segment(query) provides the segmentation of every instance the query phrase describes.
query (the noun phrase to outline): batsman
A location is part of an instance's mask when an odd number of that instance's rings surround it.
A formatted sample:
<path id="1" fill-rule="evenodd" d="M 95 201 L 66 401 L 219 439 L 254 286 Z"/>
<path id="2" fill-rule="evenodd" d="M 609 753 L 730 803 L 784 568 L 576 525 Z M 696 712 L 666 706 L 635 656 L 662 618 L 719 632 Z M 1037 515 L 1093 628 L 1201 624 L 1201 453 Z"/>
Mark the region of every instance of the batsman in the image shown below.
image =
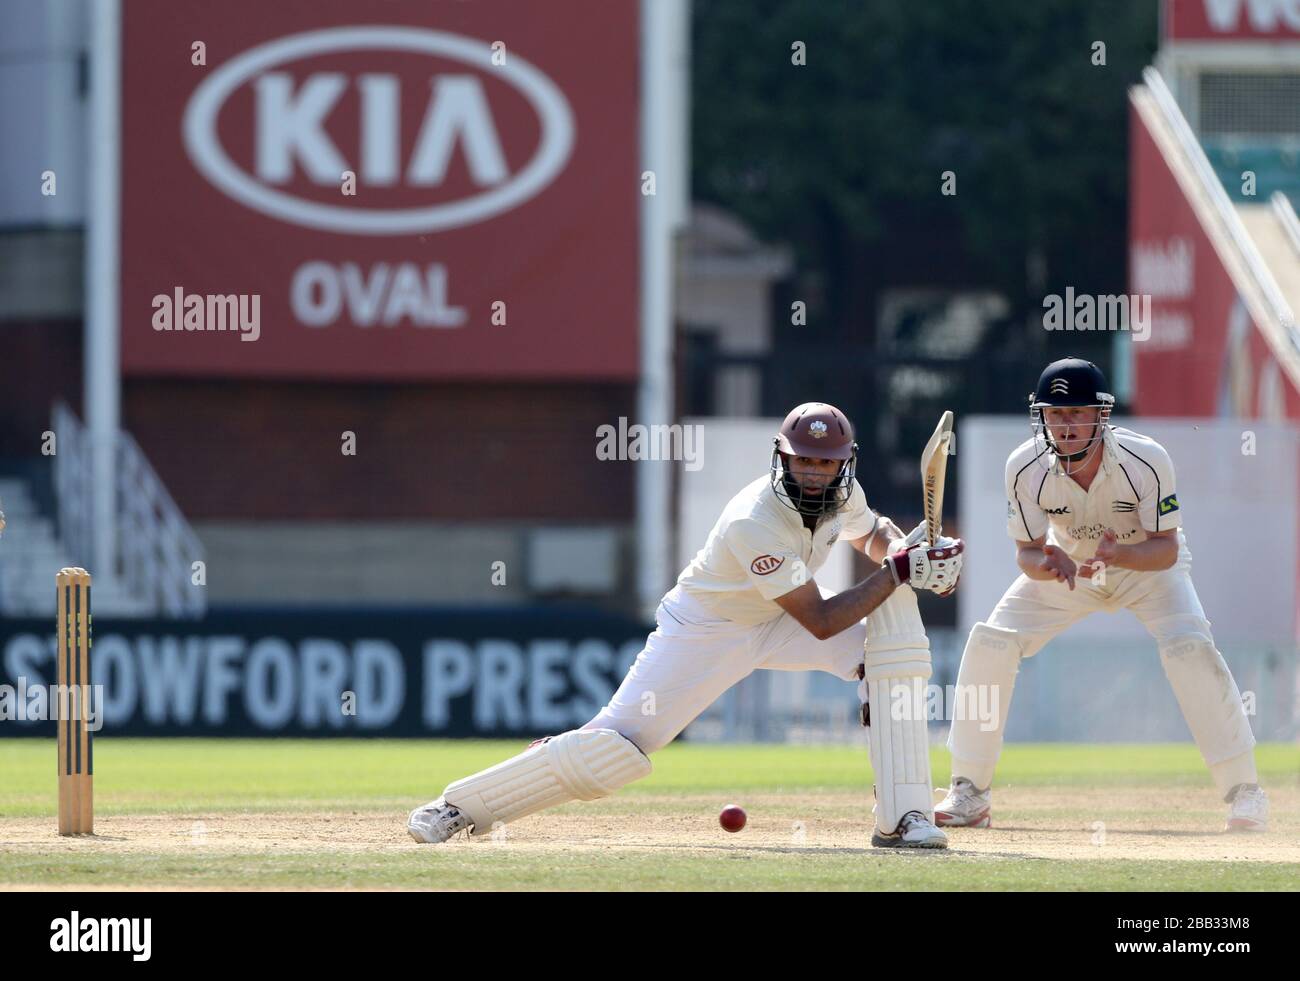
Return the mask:
<path id="1" fill-rule="evenodd" d="M 573 801 L 601 798 L 651 773 L 650 755 L 665 746 L 723 693 L 755 670 L 824 671 L 858 685 L 875 782 L 873 846 L 944 849 L 948 838 L 934 823 L 923 687 L 931 672 L 929 644 L 913 589 L 951 595 L 960 575 L 963 543 L 939 536 L 935 513 L 943 480 L 928 481 L 929 541 L 925 521 L 906 537 L 891 520 L 873 513 L 856 479 L 857 447 L 851 422 L 834 406 L 813 401 L 791 410 L 774 438 L 768 472 L 747 484 L 729 501 L 701 549 L 657 607 L 656 628 L 608 704 L 583 727 L 539 740 L 513 758 L 448 785 L 440 797 L 410 813 L 407 830 L 418 843 L 442 843 L 463 830 L 476 837 L 544 809 Z M 813 577 L 841 537 L 880 566 L 871 576 L 836 595 L 820 588 Z"/>
<path id="2" fill-rule="evenodd" d="M 991 784 L 1002 746 L 1006 717 L 1020 664 L 1071 624 L 1096 611 L 1131 610 L 1155 640 L 1164 672 L 1227 810 L 1226 831 L 1262 831 L 1267 829 L 1267 797 L 1259 785 L 1253 750 L 1255 743 L 1237 685 L 1218 649 L 1190 576 L 1191 555 L 1185 540 L 1172 460 L 1159 442 L 1109 422 L 1114 402 L 1101 371 L 1093 363 L 1069 357 L 1046 366 L 1030 399 L 1031 437 L 1013 451 L 1006 464 L 1007 526 L 1022 574 L 1011 584 L 986 621 L 976 624 L 968 637 L 957 678 L 959 692 L 990 691 L 990 703 L 1001 707 L 993 721 L 955 716 L 949 736 L 953 779 L 945 799 L 934 809 L 940 826 L 989 827 L 991 820 Z"/>

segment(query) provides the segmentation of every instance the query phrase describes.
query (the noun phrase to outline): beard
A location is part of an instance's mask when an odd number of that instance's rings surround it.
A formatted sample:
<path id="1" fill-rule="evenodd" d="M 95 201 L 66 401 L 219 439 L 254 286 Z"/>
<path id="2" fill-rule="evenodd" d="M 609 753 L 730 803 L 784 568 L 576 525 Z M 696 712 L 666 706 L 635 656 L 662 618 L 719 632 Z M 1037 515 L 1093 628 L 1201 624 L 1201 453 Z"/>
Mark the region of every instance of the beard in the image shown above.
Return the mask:
<path id="1" fill-rule="evenodd" d="M 805 498 L 820 498 L 824 497 L 826 488 L 824 486 L 814 491 L 804 487 L 793 478 L 787 475 L 785 481 L 787 489 L 790 493 L 799 495 Z"/>
<path id="2" fill-rule="evenodd" d="M 801 513 L 810 514 L 819 514 L 825 511 L 828 500 L 828 493 L 829 487 L 822 487 L 815 491 L 806 490 L 791 476 L 787 475 L 783 478 L 786 491 L 792 501 L 796 502 L 800 507 Z"/>

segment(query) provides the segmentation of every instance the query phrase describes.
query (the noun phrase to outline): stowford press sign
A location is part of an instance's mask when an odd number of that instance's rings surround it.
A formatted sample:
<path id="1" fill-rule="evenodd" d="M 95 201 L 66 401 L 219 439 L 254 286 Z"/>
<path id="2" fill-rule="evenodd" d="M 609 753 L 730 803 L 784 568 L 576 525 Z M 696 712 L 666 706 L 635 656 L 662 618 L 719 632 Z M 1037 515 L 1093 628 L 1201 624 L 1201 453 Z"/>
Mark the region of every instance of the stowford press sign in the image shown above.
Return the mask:
<path id="1" fill-rule="evenodd" d="M 97 734 L 146 736 L 231 736 L 534 737 L 578 727 L 591 719 L 607 701 L 642 648 L 650 626 L 592 610 L 559 613 L 544 609 L 495 609 L 490 611 L 216 612 L 201 621 L 97 621 L 92 663 Z M 56 649 L 49 621 L 11 619 L 0 623 L 0 736 L 50 736 L 47 688 L 55 681 Z"/>
<path id="2" fill-rule="evenodd" d="M 349 24 L 356 6 L 330 0 L 285 8 L 237 0 L 215 7 L 186 0 L 140 0 L 124 6 L 122 269 L 123 366 L 128 373 L 200 374 L 411 379 L 461 377 L 632 379 L 637 372 L 638 170 L 637 4 L 593 5 L 563 0 L 536 10 L 525 4 L 433 5 L 395 0 L 383 7 L 387 24 Z M 264 326 L 256 344 L 238 345 L 221 333 L 153 332 L 139 314 L 142 300 L 178 289 L 191 294 L 260 294 Z M 204 54 L 195 64 L 194 38 L 203 38 Z M 571 15 L 575 31 L 554 30 Z"/>

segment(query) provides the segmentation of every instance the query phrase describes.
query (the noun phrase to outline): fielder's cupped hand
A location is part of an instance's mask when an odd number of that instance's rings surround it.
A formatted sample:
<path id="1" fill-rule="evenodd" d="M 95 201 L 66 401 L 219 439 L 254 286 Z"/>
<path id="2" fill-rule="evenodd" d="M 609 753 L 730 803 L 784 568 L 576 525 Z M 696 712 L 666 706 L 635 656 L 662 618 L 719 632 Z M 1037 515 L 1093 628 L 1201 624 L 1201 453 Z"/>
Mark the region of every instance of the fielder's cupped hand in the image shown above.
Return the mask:
<path id="1" fill-rule="evenodd" d="M 1102 535 L 1094 554 L 1094 559 L 1109 565 L 1113 564 L 1118 556 L 1118 543 L 1116 531 L 1108 528 Z"/>
<path id="2" fill-rule="evenodd" d="M 1103 569 L 1114 566 L 1118 555 L 1118 541 L 1116 533 L 1108 528 L 1102 535 L 1092 558 L 1080 565 L 1078 571 L 1080 577 L 1091 579 L 1096 578 L 1098 572 Z"/>
<path id="3" fill-rule="evenodd" d="M 1067 583 L 1070 590 L 1075 589 L 1075 582 L 1078 571 L 1076 565 L 1069 555 L 1057 546 L 1045 543 L 1042 548 L 1044 555 L 1043 559 L 1039 564 L 1039 568 L 1045 571 L 1052 572 L 1056 581 Z"/>

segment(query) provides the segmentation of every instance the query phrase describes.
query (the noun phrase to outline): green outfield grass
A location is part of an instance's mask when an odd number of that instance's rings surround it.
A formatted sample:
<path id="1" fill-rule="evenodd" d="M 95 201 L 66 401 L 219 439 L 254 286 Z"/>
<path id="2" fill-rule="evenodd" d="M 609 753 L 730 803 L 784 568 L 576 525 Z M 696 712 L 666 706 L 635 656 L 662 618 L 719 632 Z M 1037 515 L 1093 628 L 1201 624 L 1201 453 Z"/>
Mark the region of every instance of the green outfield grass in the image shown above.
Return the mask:
<path id="1" fill-rule="evenodd" d="M 1044 891 L 1067 892 L 1100 891 L 1296 891 L 1297 866 L 1293 863 L 1252 863 L 1247 871 L 1230 862 L 1097 861 L 983 861 L 939 853 L 901 856 L 877 851 L 786 856 L 783 860 L 764 860 L 737 851 L 703 859 L 695 854 L 624 855 L 594 860 L 588 852 L 542 855 L 504 852 L 489 844 L 468 855 L 465 849 L 436 855 L 413 846 L 411 854 L 346 854 L 328 862 L 308 854 L 250 858 L 163 855 L 149 858 L 146 867 L 136 855 L 52 862 L 21 857 L 4 870 L 3 882 L 11 888 L 62 884 L 67 887 L 139 885 L 151 889 L 303 889 L 497 891 L 549 890 L 669 891 Z"/>
<path id="2" fill-rule="evenodd" d="M 97 813 L 170 813 L 195 811 L 308 810 L 322 805 L 369 808 L 427 799 L 452 780 L 518 753 L 522 743 L 507 741 L 315 740 L 153 740 L 101 738 L 95 742 Z M 871 779 L 863 748 L 677 743 L 654 755 L 653 775 L 619 792 L 625 796 L 673 794 L 868 790 Z M 1210 787 L 1208 773 L 1193 745 L 1133 745 L 1011 744 L 998 769 L 998 786 L 1094 786 Z M 23 739 L 0 742 L 0 818 L 48 814 L 54 803 L 55 749 L 52 741 Z M 1300 745 L 1264 744 L 1256 750 L 1261 779 L 1271 785 L 1300 782 Z M 936 784 L 947 780 L 947 751 L 934 749 L 931 760 Z"/>
<path id="3" fill-rule="evenodd" d="M 1185 852 L 1223 820 L 1205 768 L 1193 745 L 1011 745 L 998 772 L 1005 840 L 963 828 L 949 853 L 933 857 L 869 849 L 870 773 L 861 747 L 673 745 L 654 756 L 655 773 L 610 799 L 560 808 L 553 823 L 533 817 L 517 848 L 491 842 L 453 843 L 453 847 L 415 846 L 401 830 L 406 810 L 436 795 L 446 783 L 518 752 L 519 742 L 452 741 L 148 740 L 105 738 L 96 741 L 96 814 L 100 839 L 69 842 L 52 834 L 56 784 L 53 740 L 7 740 L 0 745 L 0 886 L 85 885 L 275 888 L 661 889 L 1297 889 L 1299 824 L 1283 806 L 1300 798 L 1300 746 L 1271 744 L 1258 747 L 1261 779 L 1274 795 L 1275 832 L 1287 860 L 1273 861 L 1267 851 L 1230 855 L 1240 836 L 1205 837 L 1205 861 Z M 1183 849 L 1173 861 L 1157 850 L 1118 857 L 1046 857 L 1033 851 L 1036 835 L 1080 838 L 1098 814 L 1138 844 L 1162 845 L 1170 795 L 1179 795 L 1198 831 L 1171 829 L 1167 841 Z M 722 835 L 714 822 L 718 805 L 735 799 L 749 807 L 752 827 L 737 836 Z M 187 848 L 187 829 L 206 818 L 216 828 L 239 828 L 212 847 Z M 804 819 L 835 836 L 795 840 L 788 827 Z M 933 753 L 935 784 L 947 782 L 947 753 Z M 620 842 L 623 824 L 639 832 Z M 967 843 L 994 849 L 973 853 Z"/>

